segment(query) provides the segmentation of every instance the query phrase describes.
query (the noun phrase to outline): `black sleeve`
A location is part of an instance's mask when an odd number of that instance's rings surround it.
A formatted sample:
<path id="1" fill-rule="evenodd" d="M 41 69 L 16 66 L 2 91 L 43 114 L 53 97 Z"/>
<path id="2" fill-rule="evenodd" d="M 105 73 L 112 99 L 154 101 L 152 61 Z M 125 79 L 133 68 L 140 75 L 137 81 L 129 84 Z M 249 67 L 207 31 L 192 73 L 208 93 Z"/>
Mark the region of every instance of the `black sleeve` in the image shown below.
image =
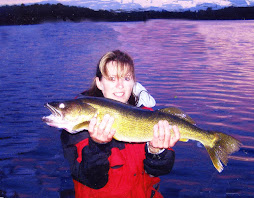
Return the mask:
<path id="1" fill-rule="evenodd" d="M 74 179 L 87 186 L 94 189 L 98 189 L 104 187 L 108 181 L 109 162 L 108 159 L 111 153 L 110 144 L 112 143 L 103 144 L 99 144 L 95 142 L 89 137 L 89 133 L 86 131 L 75 134 L 71 134 L 63 130 L 61 137 L 64 154 L 65 158 L 69 161 L 71 173 Z M 82 153 L 82 160 L 80 163 L 76 160 L 78 156 L 75 144 L 87 138 L 88 138 L 89 144 L 83 148 Z"/>
<path id="2" fill-rule="evenodd" d="M 159 154 L 152 154 L 148 152 L 147 144 L 145 148 L 146 150 L 146 159 L 144 159 L 144 168 L 147 173 L 154 176 L 159 176 L 167 174 L 172 170 L 174 164 L 175 158 L 175 152 L 172 150 L 166 150 Z"/>

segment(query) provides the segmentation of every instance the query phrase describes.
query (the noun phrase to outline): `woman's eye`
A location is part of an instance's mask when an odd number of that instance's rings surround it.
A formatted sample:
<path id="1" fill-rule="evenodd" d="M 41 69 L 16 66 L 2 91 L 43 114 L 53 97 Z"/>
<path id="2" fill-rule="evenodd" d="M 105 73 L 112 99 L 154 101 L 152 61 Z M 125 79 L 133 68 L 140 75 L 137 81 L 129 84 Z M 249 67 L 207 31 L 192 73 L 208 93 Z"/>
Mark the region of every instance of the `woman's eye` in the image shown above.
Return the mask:
<path id="1" fill-rule="evenodd" d="M 110 82 L 111 81 L 115 81 L 115 77 L 109 77 Z"/>
<path id="2" fill-rule="evenodd" d="M 130 79 L 130 77 L 125 77 L 124 79 L 127 81 L 131 80 Z"/>

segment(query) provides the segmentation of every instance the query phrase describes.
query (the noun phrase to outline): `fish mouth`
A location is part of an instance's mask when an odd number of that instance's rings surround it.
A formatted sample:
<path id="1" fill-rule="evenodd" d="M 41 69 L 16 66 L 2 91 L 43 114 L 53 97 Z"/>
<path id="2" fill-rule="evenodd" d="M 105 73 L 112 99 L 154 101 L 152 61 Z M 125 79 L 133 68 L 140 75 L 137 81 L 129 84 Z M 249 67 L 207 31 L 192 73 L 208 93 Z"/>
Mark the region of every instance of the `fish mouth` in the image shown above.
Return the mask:
<path id="1" fill-rule="evenodd" d="M 62 119 L 63 115 L 62 112 L 58 110 L 53 106 L 48 103 L 44 106 L 46 107 L 50 110 L 53 115 L 57 117 L 61 117 Z"/>
<path id="2" fill-rule="evenodd" d="M 48 103 L 44 105 L 44 106 L 50 110 L 52 114 L 48 116 L 44 116 L 42 119 L 44 122 L 49 123 L 53 121 L 53 120 L 57 118 L 58 119 L 62 119 L 63 117 L 63 116 L 62 112 L 58 110 L 53 106 Z"/>

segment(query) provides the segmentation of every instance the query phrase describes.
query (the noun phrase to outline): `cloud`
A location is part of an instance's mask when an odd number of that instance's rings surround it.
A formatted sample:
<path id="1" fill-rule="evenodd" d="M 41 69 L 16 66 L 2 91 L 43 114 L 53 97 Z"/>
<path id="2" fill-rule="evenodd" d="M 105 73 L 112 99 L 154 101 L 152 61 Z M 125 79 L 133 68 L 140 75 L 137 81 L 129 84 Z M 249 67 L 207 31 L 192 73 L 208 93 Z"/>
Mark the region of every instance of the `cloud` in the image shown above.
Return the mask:
<path id="1" fill-rule="evenodd" d="M 0 5 L 16 5 L 14 4 L 19 5 L 23 3 L 25 4 L 32 3 L 37 3 L 41 1 L 42 0 L 7 0 L 9 1 L 4 0 L 0 0 Z"/>

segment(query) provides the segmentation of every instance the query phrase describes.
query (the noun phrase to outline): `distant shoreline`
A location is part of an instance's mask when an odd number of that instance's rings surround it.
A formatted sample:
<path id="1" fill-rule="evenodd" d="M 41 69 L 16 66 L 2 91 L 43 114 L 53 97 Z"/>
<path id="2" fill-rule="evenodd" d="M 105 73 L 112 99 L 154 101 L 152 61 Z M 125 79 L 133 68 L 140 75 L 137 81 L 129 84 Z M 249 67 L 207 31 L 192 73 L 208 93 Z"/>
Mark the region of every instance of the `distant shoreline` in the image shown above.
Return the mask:
<path id="1" fill-rule="evenodd" d="M 79 22 L 84 20 L 99 21 L 119 22 L 136 21 L 144 21 L 152 19 L 177 19 L 200 20 L 254 20 L 254 7 L 229 7 L 217 10 L 213 10 L 212 8 L 207 8 L 207 10 L 174 12 L 164 10 L 160 11 L 144 11 L 140 10 L 128 11 L 121 10 L 115 11 L 100 10 L 96 11 L 85 7 L 69 6 L 58 3 L 59 4 L 36 4 L 28 5 L 20 4 L 22 5 L 4 6 L 0 7 L 0 25 L 25 25 L 38 24 L 46 22 L 68 21 Z"/>

